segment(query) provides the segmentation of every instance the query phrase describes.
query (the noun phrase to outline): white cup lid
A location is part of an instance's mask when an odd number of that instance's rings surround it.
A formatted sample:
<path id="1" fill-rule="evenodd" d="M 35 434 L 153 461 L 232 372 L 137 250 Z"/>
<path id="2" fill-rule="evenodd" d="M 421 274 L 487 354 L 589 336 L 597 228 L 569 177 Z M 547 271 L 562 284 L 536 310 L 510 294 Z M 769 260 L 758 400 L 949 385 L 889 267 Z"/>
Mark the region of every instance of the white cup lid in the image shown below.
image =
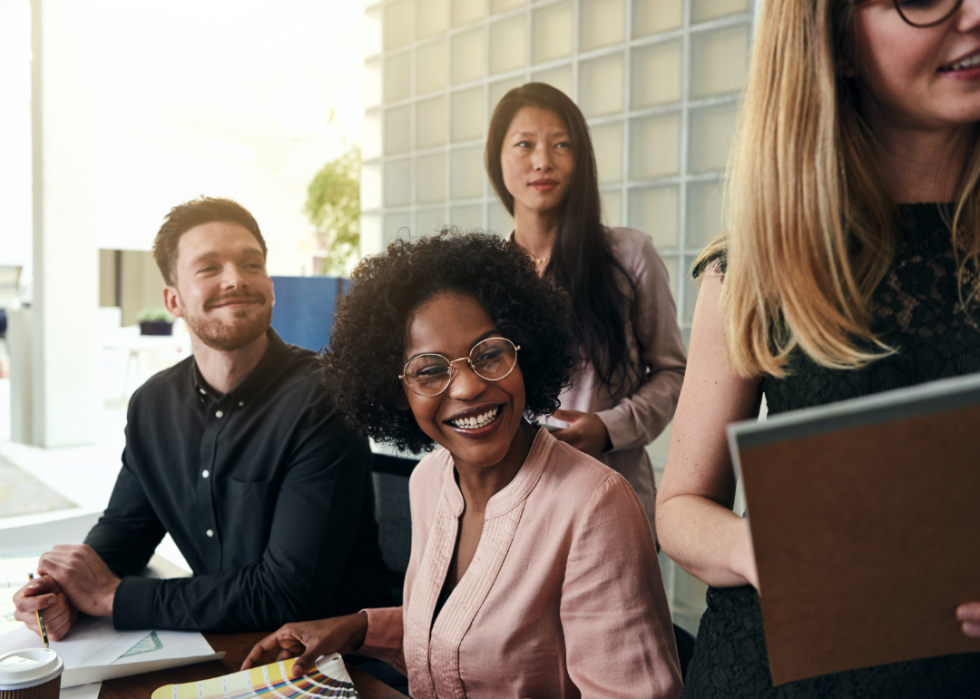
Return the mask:
<path id="1" fill-rule="evenodd" d="M 56 652 L 50 649 L 40 648 L 31 648 L 10 652 L 0 655 L 0 690 L 13 690 L 41 685 L 61 675 L 64 668 L 63 662 Z"/>

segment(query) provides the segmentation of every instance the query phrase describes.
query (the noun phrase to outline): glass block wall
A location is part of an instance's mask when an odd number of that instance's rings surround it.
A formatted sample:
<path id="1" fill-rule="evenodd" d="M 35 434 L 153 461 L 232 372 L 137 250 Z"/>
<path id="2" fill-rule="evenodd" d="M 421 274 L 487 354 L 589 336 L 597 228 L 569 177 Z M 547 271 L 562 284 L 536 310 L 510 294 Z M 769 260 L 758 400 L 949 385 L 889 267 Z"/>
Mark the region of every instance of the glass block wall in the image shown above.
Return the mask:
<path id="1" fill-rule="evenodd" d="M 572 96 L 588 119 L 597 159 L 606 224 L 632 226 L 649 234 L 668 268 L 679 321 L 687 340 L 697 292 L 688 272 L 699 249 L 722 229 L 721 187 L 739 98 L 745 82 L 756 0 L 368 0 L 366 9 L 365 116 L 362 149 L 362 255 L 377 252 L 396 236 L 426 234 L 446 223 L 507 233 L 514 223 L 496 197 L 483 168 L 483 150 L 490 113 L 507 90 L 532 80 L 550 83 Z M 664 559 L 665 580 L 676 622 L 694 631 L 703 608 L 704 586 Z M 662 470 L 670 430 L 649 448 L 656 468 Z"/>

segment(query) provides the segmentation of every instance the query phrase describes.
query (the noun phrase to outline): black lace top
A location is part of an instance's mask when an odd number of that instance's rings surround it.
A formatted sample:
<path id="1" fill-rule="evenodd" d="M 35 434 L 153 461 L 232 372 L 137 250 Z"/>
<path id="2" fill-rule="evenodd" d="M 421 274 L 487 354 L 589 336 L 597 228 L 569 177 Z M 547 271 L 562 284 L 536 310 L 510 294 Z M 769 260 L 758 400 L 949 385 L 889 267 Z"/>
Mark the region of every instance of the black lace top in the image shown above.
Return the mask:
<path id="1" fill-rule="evenodd" d="M 834 370 L 819 366 L 798 350 L 790 359 L 787 378 L 764 377 L 762 386 L 770 414 L 829 403 L 942 378 L 980 371 L 980 304 L 968 298 L 964 308 L 958 288 L 951 236 L 936 205 L 900 206 L 901 223 L 894 263 L 873 297 L 875 333 L 897 352 L 856 370 Z M 980 654 L 957 655 L 872 667 L 772 687 L 758 596 L 751 586 L 732 588 L 708 588 L 708 607 L 700 626 L 694 656 L 688 669 L 683 698 L 727 699 L 733 697 L 824 699 L 851 697 L 897 699 L 980 698 Z M 963 296 L 967 298 L 976 278 L 970 274 L 964 279 Z"/>

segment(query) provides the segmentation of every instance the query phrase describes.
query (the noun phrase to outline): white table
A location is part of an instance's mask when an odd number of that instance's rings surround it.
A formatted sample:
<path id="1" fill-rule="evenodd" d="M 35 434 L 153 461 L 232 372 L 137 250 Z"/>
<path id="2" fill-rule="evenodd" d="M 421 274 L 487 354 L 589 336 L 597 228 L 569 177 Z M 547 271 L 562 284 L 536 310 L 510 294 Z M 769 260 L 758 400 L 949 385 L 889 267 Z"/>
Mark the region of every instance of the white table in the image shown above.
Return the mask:
<path id="1" fill-rule="evenodd" d="M 105 350 L 127 352 L 125 375 L 122 386 L 121 396 L 124 400 L 151 375 L 177 363 L 191 354 L 190 336 L 185 332 L 177 332 L 172 335 L 139 335 L 139 326 L 130 326 L 116 329 L 103 331 L 100 335 L 101 346 Z M 130 375 L 134 362 L 136 366 L 136 385 L 130 390 Z"/>

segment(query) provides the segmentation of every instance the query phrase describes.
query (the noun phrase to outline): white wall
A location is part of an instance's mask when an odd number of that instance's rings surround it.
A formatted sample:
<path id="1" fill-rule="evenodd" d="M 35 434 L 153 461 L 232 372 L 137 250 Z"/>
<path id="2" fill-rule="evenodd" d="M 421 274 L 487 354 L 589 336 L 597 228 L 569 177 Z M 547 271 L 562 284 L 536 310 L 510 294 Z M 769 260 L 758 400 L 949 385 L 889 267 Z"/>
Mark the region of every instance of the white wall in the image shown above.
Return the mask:
<path id="1" fill-rule="evenodd" d="M 29 280 L 32 257 L 32 236 L 30 106 L 30 63 L 31 57 L 30 34 L 30 7 L 27 0 L 0 0 L 0 154 L 0 210 L 3 214 L 0 224 L 0 265 L 22 265 Z"/>
<path id="2" fill-rule="evenodd" d="M 98 258 L 95 229 L 93 168 L 95 143 L 92 74 L 91 0 L 33 0 L 31 133 L 33 173 L 33 300 L 31 327 L 30 372 L 31 442 L 37 446 L 60 447 L 95 442 L 99 420 L 99 400 L 96 388 L 97 360 L 95 315 L 98 304 Z M 11 366 L 12 372 L 26 372 L 26 366 Z M 17 409 L 26 411 L 26 405 L 20 402 Z"/>
<path id="3" fill-rule="evenodd" d="M 33 426 L 41 444 L 65 444 L 99 432 L 87 424 L 96 364 L 90 353 L 92 317 L 98 305 L 98 249 L 148 250 L 164 215 L 174 205 L 201 194 L 234 197 L 255 214 L 270 247 L 269 268 L 273 274 L 311 274 L 314 249 L 310 227 L 302 212 L 308 183 L 323 164 L 359 142 L 362 117 L 361 0 L 292 0 L 288 3 L 233 0 L 34 0 L 34 16 L 52 39 L 31 61 L 31 0 L 0 0 L 0 211 L 0 264 L 23 264 L 27 282 L 36 268 L 32 330 L 34 366 L 11 369 L 32 372 Z M 31 102 L 31 68 L 43 71 L 43 91 Z M 32 111 L 36 117 L 33 135 L 43 149 L 32 157 Z"/>
<path id="4" fill-rule="evenodd" d="M 133 3 L 129 0 L 97 0 L 95 13 L 97 136 L 97 224 L 100 248 L 146 250 L 169 207 L 201 194 L 235 198 L 254 214 L 270 246 L 270 270 L 281 275 L 311 272 L 310 227 L 302 213 L 307 187 L 318 168 L 360 139 L 361 3 L 348 0 L 305 0 L 288 3 L 219 1 L 204 3 L 190 1 Z"/>

